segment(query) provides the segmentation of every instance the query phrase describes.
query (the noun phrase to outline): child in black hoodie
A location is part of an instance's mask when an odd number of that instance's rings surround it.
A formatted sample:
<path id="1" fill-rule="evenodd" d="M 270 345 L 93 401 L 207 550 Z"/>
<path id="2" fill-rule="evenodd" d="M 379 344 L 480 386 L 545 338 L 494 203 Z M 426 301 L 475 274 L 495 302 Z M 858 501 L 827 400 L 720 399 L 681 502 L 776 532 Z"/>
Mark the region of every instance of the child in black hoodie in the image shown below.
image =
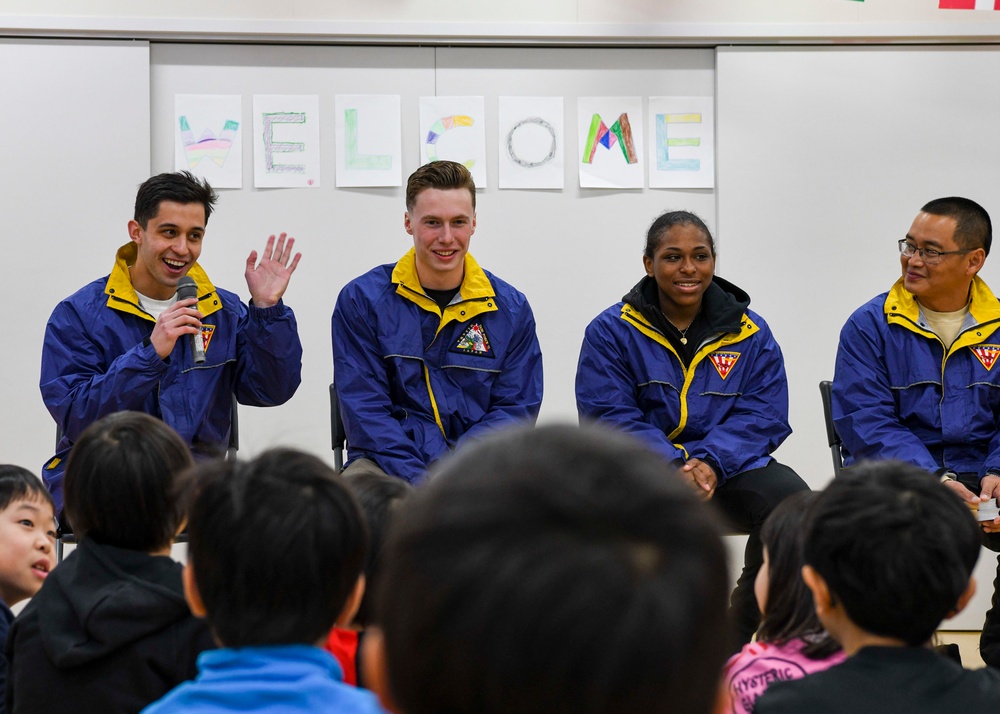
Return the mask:
<path id="1" fill-rule="evenodd" d="M 6 643 L 10 672 L 6 698 L 8 712 L 56 714 L 60 712 L 136 712 L 195 674 L 197 654 L 215 646 L 206 623 L 191 614 L 183 594 L 181 565 L 170 558 L 170 545 L 186 518 L 187 467 L 191 465 L 190 451 L 173 430 L 157 418 L 134 412 L 121 412 L 98 420 L 85 431 L 70 455 L 65 478 L 65 513 L 79 539 L 79 546 L 52 574 L 14 623 Z"/>

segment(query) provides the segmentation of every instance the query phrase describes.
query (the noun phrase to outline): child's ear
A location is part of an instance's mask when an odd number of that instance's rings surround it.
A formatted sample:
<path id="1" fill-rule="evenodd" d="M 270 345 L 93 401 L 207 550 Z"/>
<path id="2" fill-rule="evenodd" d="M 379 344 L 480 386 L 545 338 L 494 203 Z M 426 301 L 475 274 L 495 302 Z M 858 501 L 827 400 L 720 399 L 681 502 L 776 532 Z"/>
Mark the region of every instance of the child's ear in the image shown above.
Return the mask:
<path id="1" fill-rule="evenodd" d="M 974 577 L 970 577 L 969 582 L 965 590 L 959 598 L 955 607 L 946 617 L 946 619 L 951 618 L 962 612 L 976 592 L 976 581 Z"/>
<path id="2" fill-rule="evenodd" d="M 367 627 L 362 642 L 362 666 L 365 676 L 365 685 L 376 694 L 384 709 L 394 714 L 402 714 L 393 700 L 389 687 L 388 664 L 383 633 L 379 627 Z"/>
<path id="3" fill-rule="evenodd" d="M 824 578 L 810 565 L 804 565 L 801 570 L 802 578 L 806 585 L 812 593 L 814 602 L 814 607 L 818 616 L 827 612 L 831 609 L 833 602 L 829 588 Z"/>
<path id="4" fill-rule="evenodd" d="M 194 578 L 193 569 L 190 562 L 183 567 L 182 576 L 184 593 L 190 609 L 193 615 L 197 617 L 205 617 L 207 613 L 203 603 Z"/>
<path id="5" fill-rule="evenodd" d="M 366 581 L 363 572 L 359 577 L 341 612 L 338 616 L 335 622 L 335 627 L 345 628 L 349 627 L 358 611 L 365 591 Z"/>

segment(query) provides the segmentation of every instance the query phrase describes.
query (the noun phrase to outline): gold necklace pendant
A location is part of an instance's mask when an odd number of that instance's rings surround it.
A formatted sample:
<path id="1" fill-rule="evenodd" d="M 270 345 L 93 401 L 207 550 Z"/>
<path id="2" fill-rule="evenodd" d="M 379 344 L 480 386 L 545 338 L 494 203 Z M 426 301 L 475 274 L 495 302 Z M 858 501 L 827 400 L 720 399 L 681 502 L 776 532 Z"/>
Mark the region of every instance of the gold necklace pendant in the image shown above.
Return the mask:
<path id="1" fill-rule="evenodd" d="M 686 345 L 687 344 L 687 340 L 686 337 L 681 336 L 680 341 L 682 345 Z"/>

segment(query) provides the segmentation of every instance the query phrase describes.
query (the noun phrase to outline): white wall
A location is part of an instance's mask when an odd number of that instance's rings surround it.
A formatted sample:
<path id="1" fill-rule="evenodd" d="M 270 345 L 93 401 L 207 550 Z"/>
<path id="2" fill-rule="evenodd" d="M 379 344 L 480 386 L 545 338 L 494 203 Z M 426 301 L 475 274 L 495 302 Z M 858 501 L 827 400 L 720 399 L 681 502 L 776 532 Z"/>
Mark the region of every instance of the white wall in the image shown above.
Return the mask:
<path id="1" fill-rule="evenodd" d="M 47 319 L 56 303 L 86 283 L 110 271 L 116 236 L 123 235 L 137 185 L 149 175 L 149 49 L 145 42 L 0 40 L 0 144 L 4 170 L 0 174 L 0 201 L 6 262 L 5 276 L 0 282 L 0 332 L 3 336 L 0 387 L 0 462 L 15 463 L 40 472 L 42 463 L 53 454 L 55 426 L 41 402 L 38 385 L 42 337 Z"/>
<path id="2" fill-rule="evenodd" d="M 477 0 L 460 4 L 449 0 L 369 0 L 363 3 L 322 0 L 300 0 L 280 4 L 269 0 L 177 0 L 153 2 L 124 0 L 4 0 L 3 11 L 8 16 L 59 16 L 73 18 L 107 17 L 218 20 L 318 20 L 402 22 L 549 23 L 606 24 L 663 22 L 708 23 L 895 22 L 971 22 L 989 25 L 997 22 L 986 13 L 938 11 L 938 0 L 869 0 L 864 3 L 844 0 L 760 0 L 737 2 L 730 0 L 621 0 L 611 3 L 604 0 L 510 0 L 500 3 Z"/>

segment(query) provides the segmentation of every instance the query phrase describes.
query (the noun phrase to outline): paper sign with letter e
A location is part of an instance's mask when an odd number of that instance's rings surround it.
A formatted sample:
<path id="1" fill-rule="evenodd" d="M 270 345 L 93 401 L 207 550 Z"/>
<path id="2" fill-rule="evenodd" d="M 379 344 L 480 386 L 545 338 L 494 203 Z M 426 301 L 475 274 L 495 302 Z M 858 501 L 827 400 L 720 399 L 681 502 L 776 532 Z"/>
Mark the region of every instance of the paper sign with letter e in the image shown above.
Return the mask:
<path id="1" fill-rule="evenodd" d="M 342 187 L 401 186 L 402 182 L 401 155 L 401 126 L 400 97 L 396 95 L 335 95 L 337 169 L 336 167 L 336 186 Z"/>
<path id="2" fill-rule="evenodd" d="M 649 102 L 649 187 L 654 188 L 714 188 L 714 105 L 712 97 L 650 97 Z"/>
<path id="3" fill-rule="evenodd" d="M 175 141 L 175 171 L 185 170 L 205 179 L 215 188 L 242 188 L 242 98 L 238 95 L 180 95 L 175 95 L 174 125 Z"/>
<path id="4" fill-rule="evenodd" d="M 287 187 L 316 188 L 320 186 L 320 142 L 319 99 L 318 95 L 255 95 L 253 99 L 254 165 L 254 186 L 260 188 Z"/>
<path id="5" fill-rule="evenodd" d="M 642 97 L 580 97 L 578 101 L 579 173 L 580 186 L 591 188 L 644 188 L 644 172 L 642 162 Z"/>
<path id="6" fill-rule="evenodd" d="M 1000 0 L 939 0 L 939 9 L 979 10 L 1000 10 Z"/>
<path id="7" fill-rule="evenodd" d="M 499 97 L 499 189 L 564 189 L 564 114 L 562 97 Z"/>
<path id="8" fill-rule="evenodd" d="M 486 155 L 484 98 L 480 96 L 463 97 L 421 97 L 419 101 L 421 162 L 424 164 L 439 160 L 449 160 L 464 164 L 471 172 L 477 188 L 486 188 Z"/>

